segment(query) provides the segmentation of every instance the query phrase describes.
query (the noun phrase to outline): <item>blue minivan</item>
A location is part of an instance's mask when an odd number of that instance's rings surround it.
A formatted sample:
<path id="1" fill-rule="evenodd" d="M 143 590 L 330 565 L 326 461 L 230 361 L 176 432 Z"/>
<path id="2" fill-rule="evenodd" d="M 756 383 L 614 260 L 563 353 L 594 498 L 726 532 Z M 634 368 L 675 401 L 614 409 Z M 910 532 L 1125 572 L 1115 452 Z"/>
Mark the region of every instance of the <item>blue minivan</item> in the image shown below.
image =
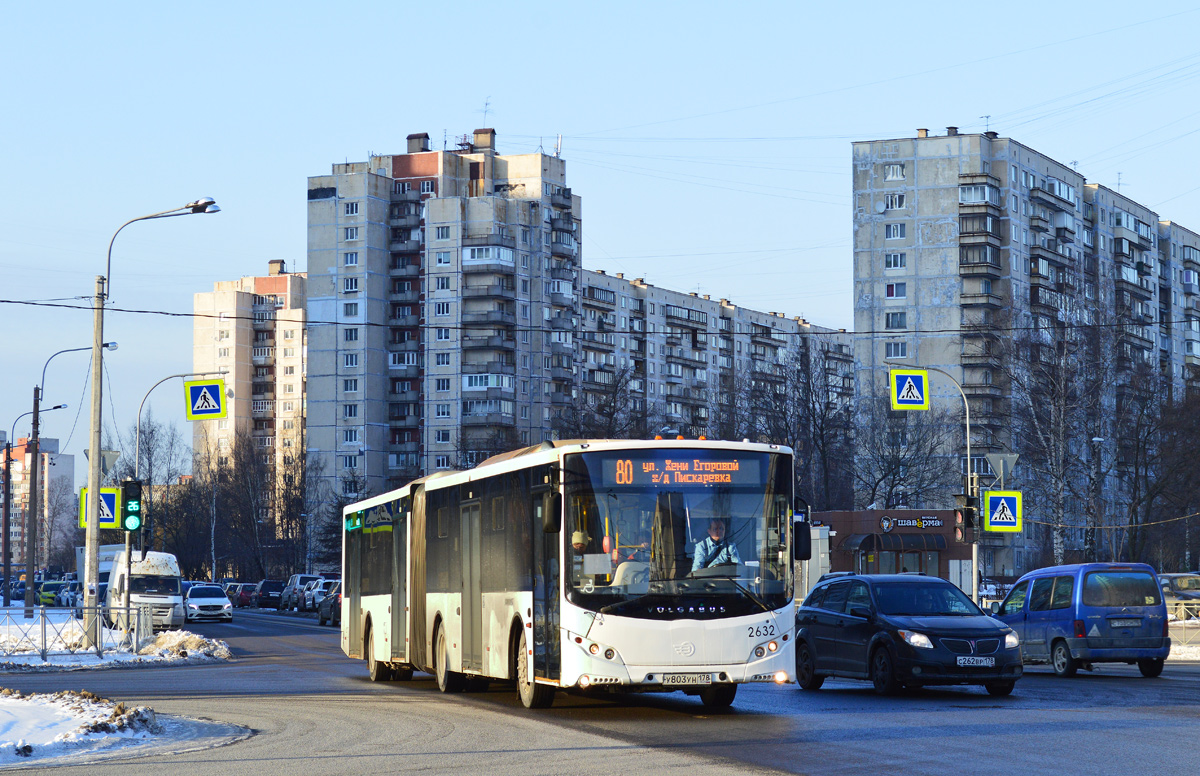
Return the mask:
<path id="1" fill-rule="evenodd" d="M 991 604 L 994 615 L 1014 630 L 1020 638 L 1024 663 L 1049 663 L 1058 676 L 1072 677 L 1080 667 L 1102 662 L 1136 663 L 1143 676 L 1156 677 L 1161 674 L 1164 662 L 1170 651 L 1166 608 L 1154 569 L 1146 564 L 1089 563 L 1042 568 L 1028 573 L 1019 579 L 1003 602 Z"/>

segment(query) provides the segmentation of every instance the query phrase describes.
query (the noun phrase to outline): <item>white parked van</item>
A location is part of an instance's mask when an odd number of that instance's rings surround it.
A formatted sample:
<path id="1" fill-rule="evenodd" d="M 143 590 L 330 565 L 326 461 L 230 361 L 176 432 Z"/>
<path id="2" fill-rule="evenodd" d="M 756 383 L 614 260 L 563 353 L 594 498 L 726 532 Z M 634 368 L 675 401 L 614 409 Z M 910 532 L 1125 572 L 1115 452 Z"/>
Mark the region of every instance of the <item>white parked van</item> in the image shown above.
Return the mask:
<path id="1" fill-rule="evenodd" d="M 149 551 L 142 553 L 135 550 L 132 554 L 132 562 L 128 578 L 126 578 L 126 560 L 124 552 L 119 553 L 113 561 L 105 604 L 106 609 L 142 604 L 151 606 L 154 629 L 180 628 L 184 623 L 184 608 L 181 586 L 181 576 L 177 559 L 173 554 Z M 115 622 L 115 618 L 110 614 L 109 620 Z"/>

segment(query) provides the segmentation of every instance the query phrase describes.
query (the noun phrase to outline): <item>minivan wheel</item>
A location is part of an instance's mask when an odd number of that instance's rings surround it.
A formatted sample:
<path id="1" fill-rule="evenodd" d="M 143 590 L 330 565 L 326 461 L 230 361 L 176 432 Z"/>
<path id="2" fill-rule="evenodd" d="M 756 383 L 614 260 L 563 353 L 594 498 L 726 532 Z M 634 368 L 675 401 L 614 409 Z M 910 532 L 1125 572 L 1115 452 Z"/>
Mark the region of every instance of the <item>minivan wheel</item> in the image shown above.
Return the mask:
<path id="1" fill-rule="evenodd" d="M 900 685 L 895 674 L 895 669 L 893 660 L 889 650 L 886 646 L 879 646 L 872 655 L 870 675 L 876 692 L 881 695 L 893 695 L 899 691 Z"/>
<path id="2" fill-rule="evenodd" d="M 1137 663 L 1139 670 L 1144 677 L 1153 678 L 1160 676 L 1164 666 L 1164 659 L 1146 659 L 1144 660 L 1138 660 Z"/>
<path id="3" fill-rule="evenodd" d="M 1075 675 L 1079 667 L 1078 662 L 1073 657 L 1068 646 L 1065 641 L 1060 640 L 1054 643 L 1052 650 L 1052 664 L 1054 671 L 1057 676 L 1067 678 Z"/>
<path id="4" fill-rule="evenodd" d="M 801 641 L 796 648 L 796 665 L 797 683 L 801 689 L 813 691 L 818 690 L 823 684 L 825 677 L 816 675 L 815 670 L 815 663 L 807 643 Z"/>

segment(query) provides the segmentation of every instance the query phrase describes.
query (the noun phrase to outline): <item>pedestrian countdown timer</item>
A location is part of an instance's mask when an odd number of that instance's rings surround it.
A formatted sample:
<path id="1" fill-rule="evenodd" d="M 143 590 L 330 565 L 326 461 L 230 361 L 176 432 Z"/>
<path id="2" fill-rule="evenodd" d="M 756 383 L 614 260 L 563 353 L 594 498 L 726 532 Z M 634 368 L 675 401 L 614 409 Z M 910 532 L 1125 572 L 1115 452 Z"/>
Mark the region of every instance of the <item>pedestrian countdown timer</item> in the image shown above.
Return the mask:
<path id="1" fill-rule="evenodd" d="M 889 373 L 889 378 L 891 405 L 892 410 L 930 410 L 928 371 L 919 369 L 891 369 Z"/>
<path id="2" fill-rule="evenodd" d="M 995 532 L 1008 532 L 1019 533 L 1022 529 L 1022 493 L 1018 491 L 987 491 L 984 496 L 983 512 L 984 530 Z"/>

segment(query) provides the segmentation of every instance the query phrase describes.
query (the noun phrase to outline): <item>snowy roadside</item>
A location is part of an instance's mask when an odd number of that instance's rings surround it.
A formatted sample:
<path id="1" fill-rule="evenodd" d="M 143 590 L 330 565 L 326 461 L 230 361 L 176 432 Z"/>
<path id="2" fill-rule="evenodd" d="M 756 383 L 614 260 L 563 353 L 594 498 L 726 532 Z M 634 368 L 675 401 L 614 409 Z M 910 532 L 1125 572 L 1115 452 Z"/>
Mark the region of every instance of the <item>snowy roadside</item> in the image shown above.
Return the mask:
<path id="1" fill-rule="evenodd" d="M 1173 643 L 1167 662 L 1196 662 L 1200 661 L 1200 644 L 1195 644 L 1185 645 Z"/>
<path id="2" fill-rule="evenodd" d="M 45 662 L 37 651 L 11 654 L 0 657 L 0 673 L 61 671 L 121 667 L 197 664 L 232 660 L 232 655 L 225 641 L 207 639 L 187 631 L 169 631 L 161 633 L 139 651 L 105 651 L 102 658 L 94 652 L 79 650 L 72 652 L 48 655 Z"/>

